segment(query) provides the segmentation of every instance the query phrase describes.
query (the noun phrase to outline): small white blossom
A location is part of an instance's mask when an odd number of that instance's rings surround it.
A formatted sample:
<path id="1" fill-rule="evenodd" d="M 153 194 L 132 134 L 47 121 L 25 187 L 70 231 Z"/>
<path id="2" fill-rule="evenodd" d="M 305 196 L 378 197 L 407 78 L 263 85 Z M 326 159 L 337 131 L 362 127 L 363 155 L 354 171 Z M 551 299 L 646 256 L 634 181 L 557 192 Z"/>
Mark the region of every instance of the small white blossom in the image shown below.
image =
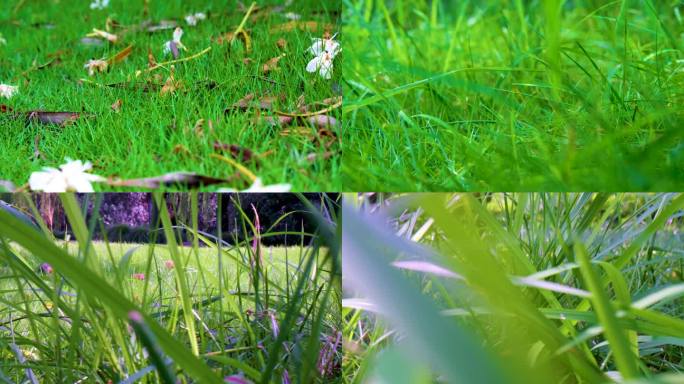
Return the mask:
<path id="1" fill-rule="evenodd" d="M 167 41 L 164 45 L 164 51 L 163 51 L 165 55 L 171 53 L 173 50 L 171 45 L 175 45 L 177 48 L 184 49 L 185 51 L 186 47 L 181 43 L 181 39 L 183 35 L 183 31 L 182 28 L 178 27 L 174 29 L 173 36 L 173 40 L 169 41 Z"/>
<path id="2" fill-rule="evenodd" d="M 107 70 L 108 66 L 108 65 L 107 61 L 101 59 L 98 59 L 94 60 L 89 60 L 83 67 L 88 69 L 89 76 L 93 76 L 96 72 L 103 72 Z"/>
<path id="3" fill-rule="evenodd" d="M 102 10 L 109 6 L 109 0 L 93 0 L 90 5 L 90 9 L 94 9 Z"/>
<path id="4" fill-rule="evenodd" d="M 95 192 L 91 182 L 101 182 L 106 180 L 103 177 L 87 173 L 92 167 L 92 163 L 88 162 L 84 163 L 79 160 L 73 161 L 67 158 L 67 163 L 60 166 L 60 169 L 46 167 L 41 171 L 33 172 L 29 179 L 29 185 L 31 190 L 52 193 L 70 192 L 89 193 Z"/>
<path id="5" fill-rule="evenodd" d="M 220 192 L 233 192 L 256 193 L 276 193 L 289 192 L 292 188 L 291 184 L 282 184 L 264 185 L 261 178 L 257 177 L 254 181 L 252 185 L 247 189 L 240 191 L 233 189 L 221 189 Z"/>
<path id="6" fill-rule="evenodd" d="M 301 19 L 301 15 L 296 13 L 290 12 L 288 12 L 284 14 L 284 17 L 290 20 L 296 21 Z"/>
<path id="7" fill-rule="evenodd" d="M 325 79 L 331 79 L 332 75 L 333 63 L 333 56 L 325 50 L 321 55 L 317 56 L 310 61 L 307 65 L 306 70 L 311 73 L 317 72 Z"/>
<path id="8" fill-rule="evenodd" d="M 191 26 L 196 26 L 200 20 L 201 21 L 202 21 L 206 19 L 206 14 L 201 12 L 199 12 L 194 14 L 188 15 L 185 18 L 186 23 Z"/>
<path id="9" fill-rule="evenodd" d="M 335 36 L 330 37 L 332 38 L 311 38 L 314 42 L 312 46 L 308 49 L 312 54 L 316 56 L 320 56 L 323 52 L 327 52 L 334 58 L 341 50 L 339 42 L 334 40 Z"/>
<path id="10" fill-rule="evenodd" d="M 13 86 L 5 84 L 0 84 L 0 96 L 9 99 L 16 93 L 18 92 L 18 86 Z"/>

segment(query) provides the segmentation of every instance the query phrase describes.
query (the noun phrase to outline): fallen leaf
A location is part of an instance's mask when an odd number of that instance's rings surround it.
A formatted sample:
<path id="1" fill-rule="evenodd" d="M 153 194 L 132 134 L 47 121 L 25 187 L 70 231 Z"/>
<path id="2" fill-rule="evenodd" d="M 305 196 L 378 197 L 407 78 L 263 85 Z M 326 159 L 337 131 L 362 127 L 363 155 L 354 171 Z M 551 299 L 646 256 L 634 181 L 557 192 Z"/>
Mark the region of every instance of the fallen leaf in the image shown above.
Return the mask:
<path id="1" fill-rule="evenodd" d="M 125 59 L 132 53 L 133 45 L 131 44 L 108 59 L 107 58 L 107 63 L 110 65 L 121 62 Z"/>
<path id="2" fill-rule="evenodd" d="M 270 95 L 266 95 L 261 97 L 255 101 L 256 94 L 250 93 L 244 97 L 233 104 L 225 111 L 227 112 L 231 109 L 248 109 L 252 107 L 256 107 L 260 109 L 267 110 L 272 109 L 275 102 L 279 100 L 284 100 L 285 95 L 280 95 L 276 96 Z"/>
<path id="3" fill-rule="evenodd" d="M 182 154 L 187 155 L 191 154 L 190 150 L 185 146 L 181 144 L 178 144 L 174 146 L 173 151 L 174 154 Z"/>
<path id="4" fill-rule="evenodd" d="M 189 172 L 175 172 L 155 177 L 123 180 L 109 180 L 108 185 L 116 187 L 126 187 L 143 188 L 156 189 L 163 187 L 182 186 L 188 188 L 195 188 L 204 186 L 229 183 L 233 181 L 229 179 L 221 179 Z"/>
<path id="5" fill-rule="evenodd" d="M 80 39 L 80 43 L 85 46 L 92 46 L 99 47 L 104 45 L 104 43 L 99 39 L 91 37 L 85 37 Z"/>
<path id="6" fill-rule="evenodd" d="M 214 144 L 214 149 L 218 151 L 229 151 L 232 157 L 240 162 L 247 163 L 252 161 L 256 161 L 256 157 L 253 151 L 247 148 L 243 147 L 233 144 L 228 144 L 217 141 Z"/>
<path id="7" fill-rule="evenodd" d="M 57 112 L 35 111 L 25 113 L 27 121 L 33 121 L 48 125 L 56 125 L 65 126 L 71 124 L 77 120 L 80 116 L 80 114 L 75 112 Z"/>
<path id="8" fill-rule="evenodd" d="M 150 48 L 148 48 L 148 68 L 151 68 L 156 66 L 157 64 L 157 62 Z"/>
<path id="9" fill-rule="evenodd" d="M 263 65 L 262 70 L 265 73 L 267 73 L 274 70 L 279 70 L 278 65 L 279 61 L 285 56 L 285 54 L 281 54 L 283 55 L 280 55 L 270 59 Z"/>
<path id="10" fill-rule="evenodd" d="M 234 32 L 229 32 L 222 34 L 215 38 L 211 39 L 220 45 L 225 43 L 230 45 L 238 38 L 242 38 L 247 54 L 251 53 L 252 45 L 251 37 L 249 36 L 248 32 L 244 30 L 241 30 L 236 33 Z"/>
<path id="11" fill-rule="evenodd" d="M 111 106 L 111 109 L 115 112 L 120 112 L 122 106 L 122 102 L 123 103 L 121 99 L 117 99 Z"/>
<path id="12" fill-rule="evenodd" d="M 174 29 L 178 26 L 177 22 L 173 20 L 162 20 L 157 23 L 152 23 L 149 19 L 140 24 L 141 28 L 146 30 L 146 31 L 151 33 L 165 30 Z"/>
<path id="13" fill-rule="evenodd" d="M 161 89 L 160 94 L 161 95 L 171 94 L 180 89 L 183 88 L 182 82 L 175 80 L 174 75 L 174 68 L 175 67 L 171 66 L 170 74 Z"/>
<path id="14" fill-rule="evenodd" d="M 281 50 L 285 50 L 287 47 L 287 41 L 283 38 L 279 38 L 276 43 L 276 44 Z"/>
<path id="15" fill-rule="evenodd" d="M 284 126 L 290 124 L 294 119 L 293 117 L 287 116 L 264 116 L 259 120 L 270 126 Z"/>
<path id="16" fill-rule="evenodd" d="M 12 119 L 15 119 L 23 117 L 28 122 L 36 122 L 48 125 L 57 125 L 64 126 L 72 123 L 78 119 L 82 114 L 75 112 L 56 112 L 38 111 L 16 112 L 11 108 L 4 105 L 0 105 L 0 112 L 5 113 L 12 113 L 8 116 Z"/>

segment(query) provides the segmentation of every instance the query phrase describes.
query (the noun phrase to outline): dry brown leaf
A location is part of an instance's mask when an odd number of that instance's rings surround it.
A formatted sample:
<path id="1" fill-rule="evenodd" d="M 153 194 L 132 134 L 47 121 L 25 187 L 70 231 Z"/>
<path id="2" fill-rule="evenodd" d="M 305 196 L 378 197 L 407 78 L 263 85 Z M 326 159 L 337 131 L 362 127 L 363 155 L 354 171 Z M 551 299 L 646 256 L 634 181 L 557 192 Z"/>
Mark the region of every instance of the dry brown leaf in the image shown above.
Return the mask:
<path id="1" fill-rule="evenodd" d="M 182 154 L 187 155 L 191 154 L 190 150 L 185 146 L 181 144 L 176 144 L 173 149 L 173 153 L 176 154 Z"/>
<path id="2" fill-rule="evenodd" d="M 214 149 L 217 151 L 229 151 L 232 157 L 242 163 L 248 163 L 254 161 L 256 162 L 257 158 L 252 150 L 233 144 L 228 144 L 217 141 L 214 144 Z"/>
<path id="3" fill-rule="evenodd" d="M 194 130 L 195 136 L 202 138 L 204 135 L 204 130 L 203 128 L 205 120 L 204 119 L 200 119 L 195 123 Z"/>
<path id="4" fill-rule="evenodd" d="M 157 64 L 157 62 L 150 48 L 148 48 L 148 68 L 151 68 L 156 66 Z"/>
<path id="5" fill-rule="evenodd" d="M 292 117 L 286 116 L 263 116 L 257 121 L 261 121 L 265 123 L 270 126 L 285 126 L 289 124 L 294 120 Z"/>
<path id="6" fill-rule="evenodd" d="M 38 111 L 16 112 L 11 108 L 5 105 L 0 105 L 0 113 L 11 113 L 8 118 L 12 119 L 25 118 L 26 122 L 36 122 L 48 125 L 57 125 L 64 126 L 72 123 L 81 117 L 81 114 L 76 112 L 58 112 Z"/>
<path id="7" fill-rule="evenodd" d="M 107 60 L 107 62 L 111 65 L 118 63 L 122 61 L 128 57 L 132 52 L 133 48 L 133 45 L 131 44 Z"/>
<path id="8" fill-rule="evenodd" d="M 162 87 L 160 91 L 160 95 L 173 94 L 177 90 L 183 88 L 182 82 L 176 80 L 174 76 L 175 71 L 173 66 L 171 66 L 171 70 L 169 76 Z"/>
<path id="9" fill-rule="evenodd" d="M 240 30 L 237 34 L 234 32 L 228 32 L 218 36 L 218 37 L 211 39 L 220 45 L 225 43 L 231 45 L 236 38 L 242 38 L 247 54 L 251 53 L 252 46 L 252 42 L 248 32 L 244 30 Z"/>
<path id="10" fill-rule="evenodd" d="M 115 112 L 120 112 L 122 106 L 122 102 L 123 103 L 121 99 L 117 99 L 111 106 L 111 109 Z"/>
<path id="11" fill-rule="evenodd" d="M 285 50 L 287 47 L 287 41 L 283 38 L 279 38 L 276 43 L 278 47 L 282 50 Z"/>
<path id="12" fill-rule="evenodd" d="M 253 92 L 244 97 L 233 104 L 232 104 L 230 108 L 226 109 L 226 112 L 232 109 L 248 109 L 254 107 L 261 109 L 268 110 L 272 109 L 275 102 L 279 100 L 284 100 L 285 95 L 277 95 L 279 96 L 267 95 L 263 96 L 256 100 L 256 96 Z"/>
<path id="13" fill-rule="evenodd" d="M 281 55 L 275 57 L 268 60 L 262 67 L 262 69 L 263 73 L 267 73 L 271 71 L 277 70 L 281 69 L 278 66 L 279 61 L 285 56 L 285 54 L 281 54 Z"/>

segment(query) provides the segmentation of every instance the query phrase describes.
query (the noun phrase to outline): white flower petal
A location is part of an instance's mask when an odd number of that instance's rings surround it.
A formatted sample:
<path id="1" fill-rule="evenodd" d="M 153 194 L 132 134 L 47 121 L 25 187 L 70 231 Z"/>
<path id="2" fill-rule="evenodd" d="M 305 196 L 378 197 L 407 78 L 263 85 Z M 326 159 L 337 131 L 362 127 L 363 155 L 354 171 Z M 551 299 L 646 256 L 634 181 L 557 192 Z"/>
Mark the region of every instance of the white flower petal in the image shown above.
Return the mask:
<path id="1" fill-rule="evenodd" d="M 227 188 L 219 189 L 218 192 L 223 193 L 235 192 L 252 193 L 275 193 L 290 192 L 292 187 L 291 184 L 284 183 L 282 184 L 264 185 L 261 178 L 257 177 L 249 188 L 241 191 L 231 188 Z"/>
<path id="2" fill-rule="evenodd" d="M 92 182 L 100 182 L 105 180 L 103 177 L 87 173 L 92 167 L 92 163 L 88 162 L 84 163 L 80 160 L 72 161 L 67 158 L 67 163 L 60 166 L 60 169 L 46 168 L 42 171 L 32 173 L 29 179 L 30 190 L 56 193 L 57 192 L 64 192 L 71 191 L 85 193 L 94 192 Z"/>
<path id="3" fill-rule="evenodd" d="M 58 169 L 50 168 L 44 168 L 44 170 L 32 173 L 29 179 L 29 186 L 32 191 L 39 191 L 53 193 L 66 192 L 67 188 L 67 183 L 62 173 Z"/>
<path id="4" fill-rule="evenodd" d="M 328 79 L 328 80 L 332 78 L 332 71 L 333 67 L 332 60 L 323 60 L 322 64 L 321 64 L 319 73 L 323 78 Z"/>
<path id="5" fill-rule="evenodd" d="M 306 68 L 307 72 L 313 73 L 314 72 L 318 71 L 318 68 L 319 70 L 321 64 L 322 56 L 317 56 L 311 60 L 307 65 Z"/>
<path id="6" fill-rule="evenodd" d="M 109 4 L 109 0 L 93 0 L 90 5 L 90 8 L 93 9 L 101 10 L 106 8 Z"/>
<path id="7" fill-rule="evenodd" d="M 18 86 L 13 86 L 5 84 L 0 84 L 0 96 L 9 99 L 14 96 L 14 94 L 18 92 Z"/>
<path id="8" fill-rule="evenodd" d="M 183 35 L 183 31 L 182 28 L 178 27 L 174 30 L 173 35 L 173 41 L 180 43 L 181 39 Z"/>
<path id="9" fill-rule="evenodd" d="M 249 188 L 243 191 L 244 192 L 248 193 L 263 192 L 267 193 L 284 192 L 288 192 L 292 189 L 290 184 L 284 184 L 264 185 L 261 179 L 257 177 Z"/>

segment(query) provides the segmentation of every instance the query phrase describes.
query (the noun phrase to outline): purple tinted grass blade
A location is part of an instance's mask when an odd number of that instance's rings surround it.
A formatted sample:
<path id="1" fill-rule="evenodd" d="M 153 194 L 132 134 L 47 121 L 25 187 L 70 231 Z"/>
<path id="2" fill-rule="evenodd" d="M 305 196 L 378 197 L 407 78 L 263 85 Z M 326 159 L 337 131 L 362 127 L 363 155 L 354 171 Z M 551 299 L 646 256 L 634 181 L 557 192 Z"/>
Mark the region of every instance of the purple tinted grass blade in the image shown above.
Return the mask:
<path id="1" fill-rule="evenodd" d="M 166 364 L 159 347 L 152 332 L 145 323 L 142 314 L 137 311 L 132 311 L 127 314 L 131 325 L 142 344 L 147 349 L 150 360 L 157 370 L 161 381 L 166 384 L 175 384 L 176 381 L 170 367 Z"/>

